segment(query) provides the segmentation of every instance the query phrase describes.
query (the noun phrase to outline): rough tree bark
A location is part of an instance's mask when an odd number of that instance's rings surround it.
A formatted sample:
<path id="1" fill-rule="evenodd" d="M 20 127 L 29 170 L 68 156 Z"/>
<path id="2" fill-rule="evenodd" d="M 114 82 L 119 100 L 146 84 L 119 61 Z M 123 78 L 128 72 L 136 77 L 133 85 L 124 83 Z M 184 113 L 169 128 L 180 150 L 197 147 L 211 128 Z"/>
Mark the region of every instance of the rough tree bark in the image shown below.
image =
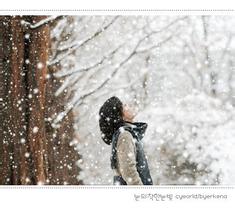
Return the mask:
<path id="1" fill-rule="evenodd" d="M 0 19 L 0 43 L 2 46 L 0 53 L 1 64 L 0 81 L 1 95 L 0 100 L 1 104 L 1 116 L 0 121 L 1 125 L 0 136 L 2 143 L 0 143 L 0 184 L 77 184 L 81 183 L 77 178 L 79 171 L 76 162 L 79 158 L 77 151 L 72 147 L 68 145 L 73 136 L 73 128 L 72 126 L 73 118 L 72 114 L 67 117 L 57 129 L 51 127 L 50 123 L 47 119 L 50 115 L 63 107 L 65 103 L 65 95 L 56 100 L 54 96 L 54 91 L 58 85 L 57 81 L 47 79 L 48 70 L 47 66 L 47 62 L 50 51 L 50 25 L 46 24 L 36 28 L 32 28 L 21 21 L 23 20 L 32 24 L 39 22 L 46 18 L 45 16 L 2 16 Z"/>

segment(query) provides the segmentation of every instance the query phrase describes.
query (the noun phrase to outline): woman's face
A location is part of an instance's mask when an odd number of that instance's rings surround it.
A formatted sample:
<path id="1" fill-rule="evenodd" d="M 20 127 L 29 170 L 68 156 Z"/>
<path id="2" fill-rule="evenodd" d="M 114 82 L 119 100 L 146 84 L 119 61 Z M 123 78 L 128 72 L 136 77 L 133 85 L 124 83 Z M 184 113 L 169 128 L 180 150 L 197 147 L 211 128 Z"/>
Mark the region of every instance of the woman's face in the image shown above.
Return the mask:
<path id="1" fill-rule="evenodd" d="M 133 120 L 136 114 L 134 111 L 134 108 L 131 108 L 131 106 L 126 104 L 123 106 L 123 119 L 126 121 L 133 122 Z"/>

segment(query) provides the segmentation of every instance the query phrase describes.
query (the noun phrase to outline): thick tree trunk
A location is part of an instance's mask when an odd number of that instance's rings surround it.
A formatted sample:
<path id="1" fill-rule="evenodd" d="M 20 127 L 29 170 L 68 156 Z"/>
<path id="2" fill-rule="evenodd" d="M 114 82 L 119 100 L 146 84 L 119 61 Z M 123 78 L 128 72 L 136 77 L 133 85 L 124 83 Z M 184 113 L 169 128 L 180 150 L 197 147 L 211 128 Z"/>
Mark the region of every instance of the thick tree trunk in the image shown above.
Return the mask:
<path id="1" fill-rule="evenodd" d="M 51 102 L 55 98 L 53 89 L 57 85 L 52 82 L 47 80 L 48 71 L 47 67 L 50 45 L 50 27 L 46 24 L 34 29 L 32 29 L 21 22 L 23 20 L 33 24 L 45 19 L 45 16 L 17 16 L 15 17 L 5 16 L 0 18 L 0 42 L 3 46 L 0 52 L 1 63 L 0 67 L 2 70 L 0 78 L 1 98 L 4 104 L 2 108 L 0 121 L 2 125 L 0 137 L 2 141 L 0 148 L 0 184 L 79 184 L 77 177 L 79 170 L 75 163 L 79 156 L 74 149 L 69 148 L 69 139 L 73 136 L 72 122 L 72 118 L 62 123 L 63 128 L 56 132 L 53 128 L 49 129 L 50 125 L 46 119 L 50 113 L 50 108 L 57 110 L 57 101 Z M 60 100 L 60 108 L 64 106 L 65 99 Z M 57 138 L 57 143 L 54 142 Z M 64 136 L 63 132 L 66 132 Z"/>

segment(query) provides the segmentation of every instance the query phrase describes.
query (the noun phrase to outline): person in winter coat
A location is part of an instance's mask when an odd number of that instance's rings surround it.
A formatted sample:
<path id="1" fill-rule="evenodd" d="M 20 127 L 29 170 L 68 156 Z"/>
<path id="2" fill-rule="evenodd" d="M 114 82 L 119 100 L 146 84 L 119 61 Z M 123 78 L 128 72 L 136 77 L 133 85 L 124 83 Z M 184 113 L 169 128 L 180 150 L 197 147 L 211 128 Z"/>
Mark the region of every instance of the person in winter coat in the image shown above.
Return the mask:
<path id="1" fill-rule="evenodd" d="M 99 124 L 101 132 L 101 136 L 104 142 L 109 145 L 112 145 L 111 158 L 111 167 L 114 171 L 114 185 L 153 185 L 152 180 L 149 169 L 146 156 L 143 149 L 143 145 L 141 140 L 144 136 L 145 131 L 147 127 L 147 124 L 142 122 L 133 122 L 134 114 L 115 96 L 110 98 L 104 103 L 100 109 L 99 114 Z"/>

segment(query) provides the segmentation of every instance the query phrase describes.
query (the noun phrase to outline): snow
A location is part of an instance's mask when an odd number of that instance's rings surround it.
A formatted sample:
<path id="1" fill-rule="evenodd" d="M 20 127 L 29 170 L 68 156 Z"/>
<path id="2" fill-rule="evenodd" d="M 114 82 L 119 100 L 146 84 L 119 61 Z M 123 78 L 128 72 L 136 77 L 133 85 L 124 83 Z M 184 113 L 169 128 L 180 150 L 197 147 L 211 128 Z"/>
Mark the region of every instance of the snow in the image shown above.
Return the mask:
<path id="1" fill-rule="evenodd" d="M 34 88 L 33 91 L 34 94 L 38 94 L 39 90 L 38 88 Z"/>
<path id="2" fill-rule="evenodd" d="M 229 107 L 227 108 L 217 99 L 212 99 L 204 94 L 194 93 L 179 100 L 178 104 L 160 108 L 150 108 L 143 112 L 138 116 L 147 121 L 149 125 L 147 134 L 145 137 L 145 144 L 149 157 L 152 173 L 159 169 L 160 174 L 154 175 L 154 181 L 163 184 L 181 184 L 186 178 L 188 184 L 229 184 L 235 181 L 233 173 L 234 158 L 235 152 L 233 147 L 235 143 L 234 134 L 235 123 L 234 122 L 234 110 Z M 175 165 L 174 169 L 169 169 L 173 160 Z M 188 168 L 183 166 L 188 163 Z M 174 174 L 171 178 L 172 172 Z"/>
<path id="3" fill-rule="evenodd" d="M 33 126 L 33 133 L 37 133 L 39 129 L 36 125 L 34 128 Z"/>
<path id="4" fill-rule="evenodd" d="M 75 28 L 81 30 L 78 32 L 74 31 L 73 41 L 71 37 L 59 48 L 63 49 L 75 46 L 75 56 L 70 56 L 61 60 L 63 68 L 56 73 L 56 77 L 66 77 L 63 85 L 57 90 L 56 95 L 60 95 L 67 88 L 74 90 L 74 96 L 71 101 L 77 122 L 75 134 L 79 137 L 75 146 L 83 158 L 77 165 L 82 169 L 78 177 L 83 180 L 85 184 L 112 184 L 113 173 L 110 167 L 110 159 L 111 147 L 103 143 L 98 125 L 98 111 L 103 102 L 112 95 L 117 95 L 124 103 L 133 104 L 139 113 L 135 120 L 147 122 L 148 126 L 144 144 L 154 182 L 156 184 L 230 184 L 235 182 L 233 168 L 234 123 L 233 90 L 232 83 L 234 82 L 229 75 L 234 71 L 227 61 L 234 58 L 232 54 L 226 54 L 229 37 L 230 27 L 235 21 L 232 17 L 211 16 L 209 20 L 210 24 L 207 39 L 203 35 L 202 17 L 198 16 L 185 17 L 181 16 L 118 17 L 113 24 L 96 38 L 90 39 L 103 23 L 109 23 L 113 17 L 102 17 L 96 16 L 90 18 L 86 17 L 75 17 Z M 210 71 L 217 74 L 216 96 L 211 96 Z M 205 58 L 205 47 L 209 47 L 209 60 Z M 230 50 L 235 51 L 235 45 L 230 44 Z M 223 56 L 223 65 L 215 65 L 220 62 Z M 103 156 L 97 158 L 97 154 Z"/>
<path id="5" fill-rule="evenodd" d="M 25 34 L 25 39 L 29 39 L 30 38 L 30 34 Z"/>
<path id="6" fill-rule="evenodd" d="M 137 114 L 134 120 L 149 123 L 143 142 L 154 184 L 189 184 L 202 185 L 231 184 L 235 183 L 235 87 L 235 43 L 232 28 L 235 24 L 235 18 L 231 16 L 160 16 L 68 16 L 58 19 L 55 26 L 51 32 L 52 44 L 51 53 L 46 63 L 39 60 L 35 68 L 42 69 L 46 65 L 50 66 L 45 83 L 50 80 L 61 80 L 62 84 L 55 88 L 55 96 L 59 101 L 61 96 L 66 96 L 69 100 L 59 111 L 46 116 L 45 121 L 51 124 L 53 129 L 52 138 L 57 139 L 57 129 L 63 126 L 62 122 L 72 110 L 74 117 L 74 136 L 69 142 L 69 146 L 77 150 L 82 157 L 76 163 L 81 170 L 78 174 L 78 179 L 87 184 L 113 184 L 113 172 L 110 166 L 111 147 L 103 142 L 99 128 L 99 110 L 102 104 L 111 96 L 117 96 Z M 37 23 L 32 24 L 22 20 L 21 24 L 33 29 L 40 27 L 55 20 L 58 16 L 50 16 Z M 29 88 L 28 96 L 23 98 L 37 100 L 39 96 L 39 84 L 35 81 L 33 87 Z M 17 97 L 15 103 L 18 110 L 23 114 L 24 108 L 22 97 Z M 37 136 L 40 126 L 36 124 L 31 127 L 33 135 Z M 62 161 L 58 169 L 66 168 L 71 169 L 70 165 Z M 26 144 L 24 133 L 20 133 L 19 143 Z M 13 137 L 17 136 L 17 131 L 10 131 Z M 24 39 L 30 39 L 30 34 L 26 33 Z M 30 157 L 30 152 L 25 152 L 25 158 Z M 27 58 L 24 65 L 31 63 Z M 52 147 L 56 154 L 59 149 Z M 110 116 L 105 119 L 110 122 Z M 39 180 L 38 184 L 45 184 Z"/>
<path id="7" fill-rule="evenodd" d="M 44 67 L 43 63 L 39 62 L 37 65 L 37 67 L 38 69 L 42 69 Z"/>
<path id="8" fill-rule="evenodd" d="M 30 153 L 26 152 L 25 155 L 25 156 L 27 159 L 30 155 Z"/>
<path id="9" fill-rule="evenodd" d="M 26 142 L 27 141 L 23 138 L 21 138 L 20 141 L 21 144 L 25 144 Z"/>
<path id="10" fill-rule="evenodd" d="M 24 25 L 28 26 L 32 29 L 34 29 L 42 26 L 56 19 L 58 16 L 48 16 L 47 18 L 43 19 L 40 21 L 34 24 L 32 24 L 24 20 L 21 20 L 21 24 Z"/>
<path id="11" fill-rule="evenodd" d="M 44 185 L 44 182 L 43 181 L 39 181 L 38 180 L 37 185 Z"/>

